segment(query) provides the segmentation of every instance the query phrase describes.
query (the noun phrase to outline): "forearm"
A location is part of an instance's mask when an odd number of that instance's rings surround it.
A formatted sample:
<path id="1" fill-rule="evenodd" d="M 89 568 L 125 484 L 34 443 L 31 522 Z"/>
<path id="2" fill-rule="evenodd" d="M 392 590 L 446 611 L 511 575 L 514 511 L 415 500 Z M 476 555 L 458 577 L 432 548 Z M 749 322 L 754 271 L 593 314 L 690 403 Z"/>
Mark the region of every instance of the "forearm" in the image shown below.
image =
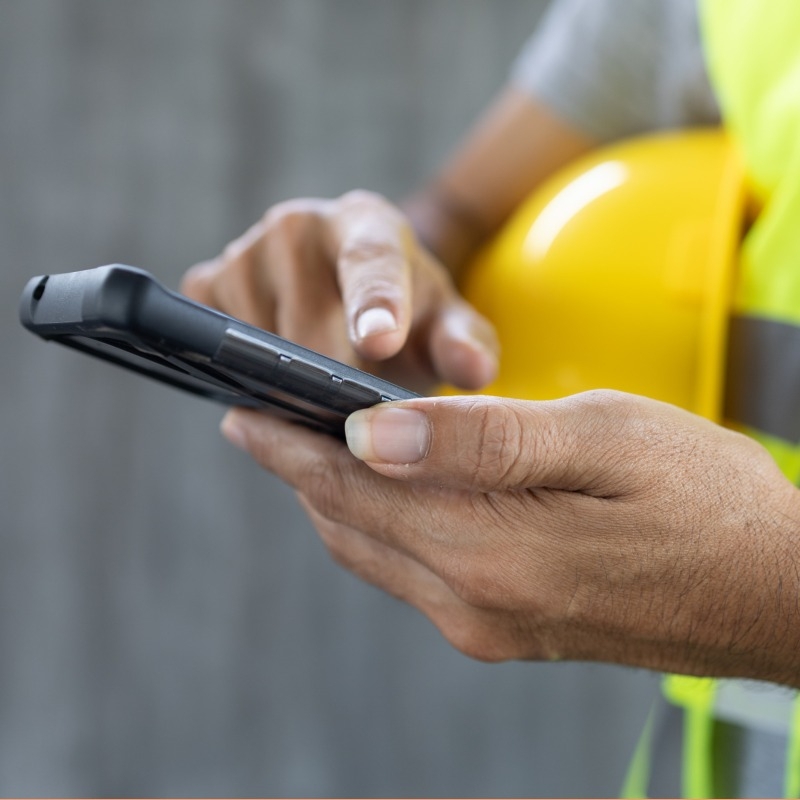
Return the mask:
<path id="1" fill-rule="evenodd" d="M 410 197 L 402 206 L 422 243 L 457 277 L 482 244 L 496 232 L 525 198 L 546 178 L 562 166 L 594 147 L 594 142 L 564 120 L 552 114 L 546 106 L 517 89 L 509 88 L 502 93 L 468 134 L 438 174 L 421 190 Z"/>
<path id="2" fill-rule="evenodd" d="M 454 278 L 458 277 L 472 257 L 493 232 L 478 214 L 447 188 L 434 181 L 407 199 L 401 206 L 412 225 L 418 239 L 448 270 Z"/>

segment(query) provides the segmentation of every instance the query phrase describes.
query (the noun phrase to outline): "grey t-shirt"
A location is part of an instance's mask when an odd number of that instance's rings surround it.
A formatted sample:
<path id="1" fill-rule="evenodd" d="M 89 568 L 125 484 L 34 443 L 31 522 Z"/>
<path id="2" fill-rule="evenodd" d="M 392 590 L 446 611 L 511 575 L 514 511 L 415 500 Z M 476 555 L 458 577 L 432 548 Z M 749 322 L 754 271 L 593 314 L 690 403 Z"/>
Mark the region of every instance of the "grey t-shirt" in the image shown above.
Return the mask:
<path id="1" fill-rule="evenodd" d="M 707 73 L 701 43 L 695 0 L 559 0 L 552 4 L 538 29 L 522 51 L 512 70 L 512 82 L 542 101 L 558 115 L 598 141 L 605 142 L 648 131 L 720 123 L 720 113 Z"/>
<path id="2" fill-rule="evenodd" d="M 705 66 L 695 0 L 556 0 L 514 64 L 511 75 L 512 83 L 537 98 L 568 123 L 601 143 L 656 130 L 720 124 L 720 112 Z M 795 693 L 788 689 L 758 682 L 722 681 L 714 710 L 725 739 L 726 792 L 744 796 L 772 796 L 782 791 L 782 778 L 791 707 Z M 659 764 L 657 756 L 650 796 L 674 796 L 679 790 L 677 764 Z M 679 742 L 668 741 L 681 735 L 680 725 L 663 725 L 659 738 L 659 751 L 680 751 Z"/>

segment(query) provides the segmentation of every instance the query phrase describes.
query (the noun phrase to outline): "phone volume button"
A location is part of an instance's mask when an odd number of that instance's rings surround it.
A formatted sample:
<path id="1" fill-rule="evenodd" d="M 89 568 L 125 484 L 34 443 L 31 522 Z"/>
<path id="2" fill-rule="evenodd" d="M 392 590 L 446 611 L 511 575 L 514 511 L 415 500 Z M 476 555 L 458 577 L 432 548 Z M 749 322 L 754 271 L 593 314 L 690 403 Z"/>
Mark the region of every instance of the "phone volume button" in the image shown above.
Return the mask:
<path id="1" fill-rule="evenodd" d="M 299 369 L 302 365 L 286 354 L 280 353 L 278 358 L 273 376 L 275 383 L 281 386 L 285 386 L 297 379 Z"/>
<path id="2" fill-rule="evenodd" d="M 288 369 L 284 374 L 290 380 L 297 391 L 307 395 L 309 399 L 320 400 L 320 394 L 326 395 L 330 391 L 331 379 L 331 373 L 318 365 L 297 358 L 292 360 L 291 364 L 285 365 Z"/>
<path id="3" fill-rule="evenodd" d="M 345 379 L 342 388 L 342 394 L 347 397 L 352 405 L 352 410 L 363 408 L 378 404 L 381 400 L 381 394 L 373 388 Z"/>
<path id="4" fill-rule="evenodd" d="M 278 350 L 254 337 L 229 327 L 225 332 L 213 360 L 223 366 L 229 367 L 257 378 L 266 379 L 275 371 L 283 357 Z"/>

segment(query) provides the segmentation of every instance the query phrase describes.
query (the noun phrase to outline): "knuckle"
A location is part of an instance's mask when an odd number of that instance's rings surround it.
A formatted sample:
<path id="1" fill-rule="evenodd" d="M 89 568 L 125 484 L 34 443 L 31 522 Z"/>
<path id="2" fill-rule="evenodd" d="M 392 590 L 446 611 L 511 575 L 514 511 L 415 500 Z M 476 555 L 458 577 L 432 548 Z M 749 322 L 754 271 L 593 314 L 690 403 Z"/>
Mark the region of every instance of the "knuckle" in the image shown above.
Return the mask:
<path id="1" fill-rule="evenodd" d="M 636 444 L 641 437 L 651 436 L 657 432 L 651 429 L 655 420 L 649 420 L 640 403 L 639 397 L 623 392 L 606 389 L 597 389 L 576 396 L 577 411 L 584 416 L 588 424 L 587 433 L 597 441 L 605 441 L 610 451 Z"/>
<path id="2" fill-rule="evenodd" d="M 397 243 L 374 237 L 359 236 L 343 242 L 340 250 L 338 267 L 342 282 L 342 293 L 349 302 L 356 305 L 364 305 L 376 298 L 391 302 L 400 302 L 405 284 L 405 262 L 403 254 Z"/>
<path id="3" fill-rule="evenodd" d="M 291 237 L 305 231 L 316 214 L 310 201 L 294 200 L 277 204 L 266 211 L 262 223 L 265 233 L 270 236 L 282 235 Z"/>
<path id="4" fill-rule="evenodd" d="M 488 569 L 473 568 L 460 571 L 460 582 L 457 588 L 448 583 L 459 604 L 456 613 L 443 614 L 441 620 L 434 620 L 447 640 L 459 651 L 476 660 L 488 662 L 497 662 L 520 657 L 539 657 L 544 633 L 560 630 L 563 624 L 563 598 L 556 592 L 557 599 L 548 600 L 545 592 L 525 590 L 513 585 L 520 576 L 509 578 L 501 559 Z M 508 569 L 514 573 L 514 566 Z"/>
<path id="5" fill-rule="evenodd" d="M 494 570 L 481 562 L 472 566 L 462 584 L 456 592 L 467 604 L 474 608 L 489 610 L 499 610 L 503 605 L 498 581 Z"/>
<path id="6" fill-rule="evenodd" d="M 344 210 L 357 210 L 365 207 L 370 208 L 392 208 L 391 204 L 383 195 L 369 190 L 361 189 L 356 189 L 343 194 L 339 199 L 339 203 Z"/>
<path id="7" fill-rule="evenodd" d="M 357 189 L 342 195 L 334 204 L 337 213 L 343 217 L 353 221 L 361 219 L 377 223 L 385 230 L 393 231 L 397 238 L 404 241 L 413 240 L 413 234 L 411 226 L 406 217 L 400 209 L 381 194 L 363 189 Z"/>
<path id="8" fill-rule="evenodd" d="M 610 389 L 593 389 L 575 396 L 575 400 L 587 408 L 594 409 L 603 412 L 616 412 L 622 409 L 634 407 L 633 396 L 621 391 Z"/>
<path id="9" fill-rule="evenodd" d="M 470 613 L 456 615 L 443 623 L 440 627 L 444 636 L 453 647 L 466 656 L 475 660 L 487 663 L 497 663 L 508 659 L 512 656 L 505 652 L 488 627 L 472 618 Z"/>
<path id="10" fill-rule="evenodd" d="M 205 296 L 214 279 L 216 272 L 220 265 L 218 261 L 208 261 L 196 265 L 187 271 L 182 277 L 180 288 L 181 292 L 191 297 Z"/>
<path id="11" fill-rule="evenodd" d="M 239 240 L 234 240 L 225 245 L 220 256 L 220 260 L 225 266 L 236 261 L 241 257 L 243 250 L 242 246 Z"/>
<path id="12" fill-rule="evenodd" d="M 390 265 L 401 258 L 401 253 L 397 243 L 380 237 L 361 234 L 347 239 L 342 244 L 340 252 L 340 259 L 347 266 L 357 265 L 372 263 L 378 263 L 382 266 Z"/>
<path id="13" fill-rule="evenodd" d="M 441 570 L 442 578 L 454 593 L 458 597 L 468 606 L 475 609 L 492 610 L 499 610 L 509 605 L 503 595 L 502 586 L 503 582 L 490 555 L 482 553 L 460 553 L 451 555 L 443 565 Z"/>
<path id="14" fill-rule="evenodd" d="M 524 437 L 524 425 L 512 406 L 476 402 L 467 414 L 467 425 L 478 431 L 478 437 L 473 466 L 473 489 L 501 485 L 513 478 L 520 464 L 521 445 Z"/>

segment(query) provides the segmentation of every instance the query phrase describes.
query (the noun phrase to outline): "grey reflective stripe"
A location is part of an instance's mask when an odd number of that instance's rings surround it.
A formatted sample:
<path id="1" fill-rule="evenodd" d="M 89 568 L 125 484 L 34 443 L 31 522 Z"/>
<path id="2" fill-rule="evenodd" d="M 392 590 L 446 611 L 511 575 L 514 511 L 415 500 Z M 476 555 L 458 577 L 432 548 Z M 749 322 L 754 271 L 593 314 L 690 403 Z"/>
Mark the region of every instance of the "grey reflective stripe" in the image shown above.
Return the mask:
<path id="1" fill-rule="evenodd" d="M 794 702 L 797 692 L 790 688 L 760 681 L 746 680 L 724 680 L 719 680 L 714 703 L 714 715 L 716 719 L 754 729 L 777 734 L 787 738 L 791 726 Z"/>
<path id="2" fill-rule="evenodd" d="M 734 723 L 720 720 L 715 722 L 711 744 L 713 767 L 713 797 L 782 797 L 788 739 L 785 735 L 766 730 L 751 729 Z M 682 769 L 684 718 L 684 710 L 662 699 L 656 709 L 655 727 L 652 748 L 651 768 L 647 798 L 673 798 L 682 796 Z"/>
<path id="3" fill-rule="evenodd" d="M 676 798 L 682 796 L 682 773 L 684 714 L 683 709 L 673 705 L 662 697 L 655 708 L 654 731 L 652 746 L 651 766 L 647 797 L 652 798 Z"/>
<path id="4" fill-rule="evenodd" d="M 726 419 L 743 424 L 791 443 L 800 442 L 800 327 L 785 323 L 756 317 L 736 316 L 731 319 L 729 337 L 726 395 L 724 413 Z"/>
<path id="5" fill-rule="evenodd" d="M 717 722 L 714 731 L 715 797 L 783 797 L 784 778 L 788 740 L 786 736 L 765 731 L 748 729 L 729 723 Z"/>
<path id="6" fill-rule="evenodd" d="M 784 797 L 785 775 L 787 768 L 787 738 L 779 735 L 765 732 L 755 732 L 746 741 L 746 745 L 741 756 L 741 767 L 742 777 L 737 787 L 738 797 Z"/>

